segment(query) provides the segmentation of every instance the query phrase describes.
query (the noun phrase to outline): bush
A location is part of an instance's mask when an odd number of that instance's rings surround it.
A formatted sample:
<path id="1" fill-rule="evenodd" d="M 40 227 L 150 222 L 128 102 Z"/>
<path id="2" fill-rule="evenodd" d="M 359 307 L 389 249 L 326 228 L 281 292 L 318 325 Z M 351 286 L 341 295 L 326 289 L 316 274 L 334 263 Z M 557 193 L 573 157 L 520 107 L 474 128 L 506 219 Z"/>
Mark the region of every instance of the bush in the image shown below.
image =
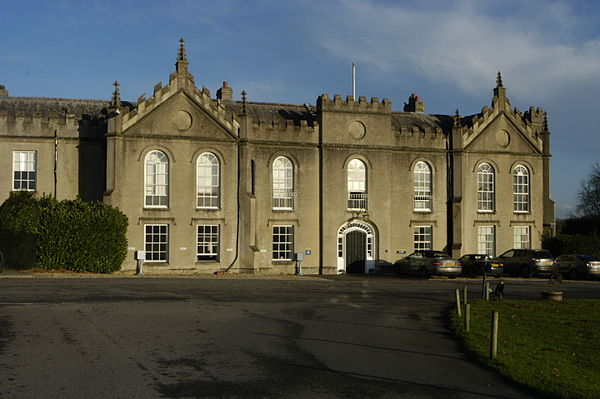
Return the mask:
<path id="1" fill-rule="evenodd" d="M 127 249 L 126 231 L 128 222 L 126 216 L 118 210 L 100 202 L 87 202 L 80 199 L 59 201 L 47 196 L 38 199 L 28 193 L 12 193 L 10 197 L 0 208 L 0 238 L 8 237 L 9 241 L 0 241 L 7 258 L 7 264 L 13 267 L 36 267 L 46 269 L 64 269 L 81 272 L 110 273 L 119 270 L 125 258 Z"/>
<path id="2" fill-rule="evenodd" d="M 556 257 L 565 254 L 585 254 L 600 257 L 600 240 L 594 237 L 583 235 L 572 235 L 560 234 L 555 237 L 545 237 L 542 242 L 542 247 L 552 253 Z"/>

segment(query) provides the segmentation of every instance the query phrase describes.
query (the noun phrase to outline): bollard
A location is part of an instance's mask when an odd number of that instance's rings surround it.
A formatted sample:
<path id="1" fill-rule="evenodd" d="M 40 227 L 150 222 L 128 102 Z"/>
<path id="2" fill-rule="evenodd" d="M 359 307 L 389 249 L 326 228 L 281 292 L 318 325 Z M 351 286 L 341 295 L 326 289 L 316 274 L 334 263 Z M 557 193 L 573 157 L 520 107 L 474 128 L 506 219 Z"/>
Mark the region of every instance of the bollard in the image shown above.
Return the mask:
<path id="1" fill-rule="evenodd" d="M 464 286 L 463 289 L 463 302 L 465 306 L 468 302 L 468 295 L 467 286 Z"/>
<path id="2" fill-rule="evenodd" d="M 466 304 L 465 307 L 465 322 L 464 324 L 465 332 L 470 332 L 470 304 Z"/>
<path id="3" fill-rule="evenodd" d="M 142 260 L 139 259 L 137 260 L 136 275 L 143 275 L 143 271 Z"/>
<path id="4" fill-rule="evenodd" d="M 461 313 L 460 294 L 460 290 L 457 288 L 455 291 L 456 307 L 458 316 L 461 317 Z"/>
<path id="5" fill-rule="evenodd" d="M 482 288 L 481 297 L 482 299 L 486 299 L 486 290 L 487 278 L 485 270 L 484 272 L 482 281 L 482 285 L 481 290 Z"/>
<path id="6" fill-rule="evenodd" d="M 488 282 L 486 282 L 485 291 L 485 299 L 488 300 L 489 300 L 490 288 L 490 283 Z"/>
<path id="7" fill-rule="evenodd" d="M 490 339 L 490 358 L 492 359 L 496 359 L 497 355 L 498 337 L 498 314 L 497 310 L 492 312 L 491 334 Z"/>

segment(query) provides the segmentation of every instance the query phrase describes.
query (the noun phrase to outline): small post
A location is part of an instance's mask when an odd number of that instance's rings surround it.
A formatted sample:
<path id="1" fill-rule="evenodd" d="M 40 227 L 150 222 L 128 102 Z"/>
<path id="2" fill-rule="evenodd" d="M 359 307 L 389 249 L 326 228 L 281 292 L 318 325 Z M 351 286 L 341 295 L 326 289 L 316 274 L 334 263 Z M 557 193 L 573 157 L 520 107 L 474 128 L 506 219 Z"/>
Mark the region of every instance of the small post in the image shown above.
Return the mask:
<path id="1" fill-rule="evenodd" d="M 493 310 L 492 315 L 491 331 L 490 350 L 490 358 L 492 359 L 496 359 L 497 355 L 498 337 L 498 312 Z"/>
<path id="2" fill-rule="evenodd" d="M 468 301 L 468 291 L 467 286 L 463 286 L 463 304 L 466 305 L 467 305 Z"/>
<path id="3" fill-rule="evenodd" d="M 487 280 L 486 269 L 484 269 L 484 271 L 482 283 L 482 294 L 481 298 L 484 299 L 486 299 L 486 288 Z"/>
<path id="4" fill-rule="evenodd" d="M 456 307 L 458 316 L 461 317 L 461 312 L 460 293 L 460 289 L 457 288 L 455 291 Z"/>
<path id="5" fill-rule="evenodd" d="M 470 332 L 470 304 L 466 304 L 465 307 L 465 314 L 464 327 L 466 333 Z"/>
<path id="6" fill-rule="evenodd" d="M 488 282 L 486 282 L 485 289 L 485 299 L 488 300 L 489 300 L 490 288 L 490 283 Z"/>

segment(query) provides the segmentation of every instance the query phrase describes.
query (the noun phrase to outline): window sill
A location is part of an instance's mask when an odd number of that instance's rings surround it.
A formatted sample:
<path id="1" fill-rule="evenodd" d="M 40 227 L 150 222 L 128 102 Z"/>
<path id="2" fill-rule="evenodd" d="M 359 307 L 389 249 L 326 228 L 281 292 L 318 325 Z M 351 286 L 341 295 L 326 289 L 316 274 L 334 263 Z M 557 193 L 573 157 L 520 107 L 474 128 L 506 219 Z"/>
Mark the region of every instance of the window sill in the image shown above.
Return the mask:
<path id="1" fill-rule="evenodd" d="M 432 210 L 430 209 L 413 209 L 413 212 L 416 213 L 432 213 Z"/>
<path id="2" fill-rule="evenodd" d="M 487 211 L 485 210 L 478 210 L 477 213 L 480 214 L 494 214 L 497 212 L 494 210 Z"/>
<path id="3" fill-rule="evenodd" d="M 170 210 L 169 207 L 151 207 L 145 206 L 143 209 L 143 210 L 148 211 L 166 211 Z"/>

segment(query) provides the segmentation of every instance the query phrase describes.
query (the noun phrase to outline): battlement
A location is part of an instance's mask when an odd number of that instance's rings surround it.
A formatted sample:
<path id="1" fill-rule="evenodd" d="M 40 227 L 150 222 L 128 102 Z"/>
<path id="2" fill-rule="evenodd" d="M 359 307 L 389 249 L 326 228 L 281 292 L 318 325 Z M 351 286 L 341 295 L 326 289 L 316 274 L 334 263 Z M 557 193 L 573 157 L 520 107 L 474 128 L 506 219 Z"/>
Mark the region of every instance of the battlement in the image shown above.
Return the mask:
<path id="1" fill-rule="evenodd" d="M 416 136 L 427 137 L 433 140 L 441 137 L 444 138 L 443 134 L 443 130 L 439 127 L 432 128 L 428 126 L 424 127 L 418 126 L 413 126 L 409 127 L 405 126 L 401 126 L 401 127 L 394 129 L 395 137 L 412 137 Z"/>
<path id="2" fill-rule="evenodd" d="M 333 100 L 330 100 L 328 94 L 323 94 L 317 98 L 317 112 L 341 112 L 364 113 L 390 114 L 392 110 L 392 104 L 389 99 L 384 98 L 381 103 L 377 97 L 372 97 L 370 101 L 367 101 L 366 96 L 360 96 L 358 101 L 355 101 L 354 96 L 347 96 L 345 100 L 343 100 L 341 95 L 335 93 Z"/>
<path id="3" fill-rule="evenodd" d="M 290 119 L 274 119 L 268 120 L 259 118 L 257 119 L 252 119 L 251 127 L 255 131 L 278 131 L 284 133 L 314 133 L 318 131 L 319 127 L 317 120 L 310 122 L 306 120 L 299 120 L 298 123 Z"/>

